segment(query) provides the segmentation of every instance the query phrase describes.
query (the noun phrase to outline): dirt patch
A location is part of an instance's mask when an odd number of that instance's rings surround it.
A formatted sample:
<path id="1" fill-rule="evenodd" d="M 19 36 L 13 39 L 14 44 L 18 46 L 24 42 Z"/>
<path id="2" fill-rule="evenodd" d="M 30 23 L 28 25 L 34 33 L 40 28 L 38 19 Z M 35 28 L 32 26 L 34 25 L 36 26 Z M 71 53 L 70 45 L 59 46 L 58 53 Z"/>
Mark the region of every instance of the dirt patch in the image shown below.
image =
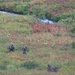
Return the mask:
<path id="1" fill-rule="evenodd" d="M 75 61 L 75 55 L 74 54 L 70 54 L 66 53 L 67 54 L 62 55 L 59 60 L 64 61 L 68 61 L 66 60 L 70 61 L 68 60 L 72 61 L 70 60 L 74 61 L 73 60 Z"/>
<path id="2" fill-rule="evenodd" d="M 14 55 L 10 53 L 11 54 L 8 54 L 9 57 L 13 59 L 15 59 L 19 61 L 23 61 L 32 60 L 34 58 L 29 57 L 25 58 L 21 56 L 15 55 Z"/>

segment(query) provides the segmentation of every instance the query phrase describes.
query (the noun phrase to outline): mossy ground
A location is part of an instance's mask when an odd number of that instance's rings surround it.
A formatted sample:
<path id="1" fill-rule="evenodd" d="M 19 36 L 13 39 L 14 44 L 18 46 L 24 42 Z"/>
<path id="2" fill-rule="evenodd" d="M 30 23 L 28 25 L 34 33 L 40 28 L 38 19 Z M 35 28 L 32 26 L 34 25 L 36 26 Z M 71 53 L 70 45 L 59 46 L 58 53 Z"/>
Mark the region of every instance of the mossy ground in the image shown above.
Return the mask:
<path id="1" fill-rule="evenodd" d="M 68 31 L 63 31 L 59 33 L 57 32 L 58 33 L 46 32 L 38 32 L 34 33 L 32 29 L 32 26 L 35 22 L 33 17 L 29 16 L 23 16 L 21 15 L 15 16 L 4 14 L 0 14 L 0 75 L 74 75 L 75 73 L 75 51 L 72 47 L 72 42 L 74 42 L 75 41 L 75 37 L 71 37 L 69 34 L 71 33 Z M 24 67 L 20 66 L 23 62 L 27 62 L 28 61 L 35 61 L 41 66 L 39 66 L 34 69 L 25 69 Z M 57 73 L 51 72 L 52 73 L 47 72 L 47 64 L 51 64 L 52 66 L 56 66 L 60 67 L 58 72 Z M 12 44 L 10 43 L 13 43 L 15 47 L 15 51 L 13 52 L 8 53 L 7 49 L 8 45 Z M 21 48 L 25 45 L 28 45 L 28 50 L 29 50 L 26 55 L 22 54 Z M 57 35 L 59 34 L 60 36 Z"/>

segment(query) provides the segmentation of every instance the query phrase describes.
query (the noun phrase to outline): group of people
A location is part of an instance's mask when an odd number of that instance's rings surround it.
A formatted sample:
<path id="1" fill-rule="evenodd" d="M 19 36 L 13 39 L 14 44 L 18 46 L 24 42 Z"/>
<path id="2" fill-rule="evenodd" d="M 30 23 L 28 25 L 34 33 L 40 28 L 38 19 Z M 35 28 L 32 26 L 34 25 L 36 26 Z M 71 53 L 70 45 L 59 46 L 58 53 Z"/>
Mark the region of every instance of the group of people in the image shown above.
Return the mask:
<path id="1" fill-rule="evenodd" d="M 52 67 L 49 63 L 47 66 L 47 71 L 50 72 L 56 72 L 60 69 L 57 67 Z M 13 44 L 9 45 L 8 48 L 10 53 L 12 51 L 13 53 L 15 48 Z M 27 48 L 27 46 L 23 46 L 25 47 L 22 47 L 22 50 L 23 54 L 26 54 Z"/>
<path id="2" fill-rule="evenodd" d="M 13 44 L 9 45 L 8 48 L 9 52 L 14 52 L 15 48 Z M 22 47 L 22 50 L 23 54 L 26 54 L 27 50 L 27 46 L 23 46 L 25 47 Z"/>
<path id="3" fill-rule="evenodd" d="M 50 72 L 58 72 L 59 68 L 57 67 L 52 67 L 49 63 L 47 66 L 47 71 Z"/>

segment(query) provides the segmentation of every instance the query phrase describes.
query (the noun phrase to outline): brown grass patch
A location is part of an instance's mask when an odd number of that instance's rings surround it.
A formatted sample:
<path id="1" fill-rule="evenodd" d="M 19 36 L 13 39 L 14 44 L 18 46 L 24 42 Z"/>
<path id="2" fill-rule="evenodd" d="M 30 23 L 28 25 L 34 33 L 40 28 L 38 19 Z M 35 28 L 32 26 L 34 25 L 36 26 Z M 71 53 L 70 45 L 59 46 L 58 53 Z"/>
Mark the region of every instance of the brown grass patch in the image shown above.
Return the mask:
<path id="1" fill-rule="evenodd" d="M 24 58 L 23 56 L 19 56 L 13 53 L 9 53 L 11 54 L 8 54 L 9 58 L 15 59 L 19 61 L 26 61 L 34 59 L 31 57 Z"/>
<path id="2" fill-rule="evenodd" d="M 67 61 L 71 60 L 69 61 L 75 61 L 75 55 L 73 54 L 72 54 L 67 53 L 63 55 L 58 59 L 62 61 L 64 61 L 62 62 L 69 60 Z"/>

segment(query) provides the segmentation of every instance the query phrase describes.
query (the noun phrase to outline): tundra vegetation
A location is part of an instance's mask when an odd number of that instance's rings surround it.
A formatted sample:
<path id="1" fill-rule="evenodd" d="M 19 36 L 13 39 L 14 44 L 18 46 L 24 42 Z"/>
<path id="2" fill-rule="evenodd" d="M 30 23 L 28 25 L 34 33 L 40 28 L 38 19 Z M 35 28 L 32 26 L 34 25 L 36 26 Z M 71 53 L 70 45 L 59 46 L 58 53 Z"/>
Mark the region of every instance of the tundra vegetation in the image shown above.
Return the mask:
<path id="1" fill-rule="evenodd" d="M 73 0 L 35 0 L 0 0 L 0 9 L 3 10 L 17 13 L 20 15 L 12 15 L 8 14 L 0 13 L 0 75 L 75 75 L 75 1 Z M 55 23 L 53 24 L 46 24 L 39 22 L 37 18 L 46 18 L 55 21 Z M 59 68 L 58 72 L 48 72 L 47 69 L 48 64 L 50 64 L 54 69 L 54 67 Z M 15 48 L 14 52 L 6 52 L 8 51 L 7 49 L 10 44 L 12 44 L 12 42 Z M 22 49 L 23 45 L 24 46 L 27 45 L 27 50 L 28 50 L 26 54 L 23 54 Z"/>

